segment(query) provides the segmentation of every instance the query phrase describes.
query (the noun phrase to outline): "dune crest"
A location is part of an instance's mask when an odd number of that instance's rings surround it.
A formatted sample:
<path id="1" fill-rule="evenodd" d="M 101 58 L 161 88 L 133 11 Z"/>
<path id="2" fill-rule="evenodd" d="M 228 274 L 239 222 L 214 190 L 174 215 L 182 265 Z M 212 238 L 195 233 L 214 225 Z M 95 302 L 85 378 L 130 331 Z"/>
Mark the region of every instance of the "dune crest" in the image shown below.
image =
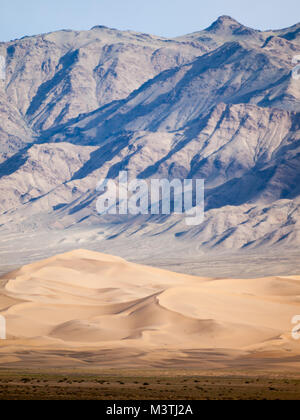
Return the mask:
<path id="1" fill-rule="evenodd" d="M 28 349 L 43 355 L 43 363 L 59 364 L 69 360 L 70 350 L 74 363 L 86 363 L 87 353 L 93 362 L 113 367 L 116 360 L 127 365 L 154 364 L 159 366 L 176 360 L 185 365 L 205 364 L 205 353 L 208 361 L 213 354 L 220 354 L 220 363 L 248 358 L 261 358 L 268 351 L 268 360 L 273 357 L 278 361 L 300 363 L 300 346 L 291 336 L 293 317 L 300 312 L 300 277 L 296 276 L 253 279 L 211 279 L 179 274 L 127 262 L 121 258 L 85 250 L 77 250 L 25 266 L 1 278 L 5 284 L 0 291 L 0 312 L 7 320 L 7 340 L 0 341 L 0 365 L 10 360 L 17 364 L 28 363 Z M 119 356 L 115 353 L 119 349 Z"/>

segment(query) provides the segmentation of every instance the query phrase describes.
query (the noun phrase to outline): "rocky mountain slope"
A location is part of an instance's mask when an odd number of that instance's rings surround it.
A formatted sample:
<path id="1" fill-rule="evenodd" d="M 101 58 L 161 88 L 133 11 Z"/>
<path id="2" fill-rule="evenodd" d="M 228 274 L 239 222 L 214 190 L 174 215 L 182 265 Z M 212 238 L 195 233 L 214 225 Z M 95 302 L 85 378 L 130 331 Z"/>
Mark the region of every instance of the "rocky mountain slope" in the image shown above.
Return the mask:
<path id="1" fill-rule="evenodd" d="M 69 228 L 75 225 L 88 228 L 101 225 L 104 229 L 103 239 L 114 238 L 152 237 L 167 238 L 171 241 L 195 243 L 199 247 L 214 249 L 244 249 L 262 246 L 293 246 L 300 243 L 299 222 L 300 166 L 300 80 L 292 77 L 293 57 L 300 54 L 300 23 L 288 29 L 261 32 L 244 26 L 228 16 L 222 16 L 206 30 L 174 39 L 168 39 L 132 32 L 124 32 L 99 26 L 85 32 L 65 31 L 35 36 L 0 44 L 0 54 L 6 58 L 6 80 L 0 83 L 0 186 L 1 202 L 0 229 L 4 235 L 10 232 Z M 102 177 L 116 178 L 120 170 L 128 170 L 132 176 L 148 180 L 152 178 L 204 178 L 206 183 L 206 217 L 202 225 L 190 229 L 180 216 L 110 218 L 99 216 L 96 211 L 97 181 Z"/>

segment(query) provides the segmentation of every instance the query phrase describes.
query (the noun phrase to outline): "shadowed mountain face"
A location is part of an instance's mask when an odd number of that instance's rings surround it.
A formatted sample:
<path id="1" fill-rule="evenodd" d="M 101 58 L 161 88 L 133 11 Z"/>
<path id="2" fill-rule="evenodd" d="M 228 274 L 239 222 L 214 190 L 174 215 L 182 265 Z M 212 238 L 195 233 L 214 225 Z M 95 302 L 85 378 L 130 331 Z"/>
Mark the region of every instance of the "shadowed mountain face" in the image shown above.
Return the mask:
<path id="1" fill-rule="evenodd" d="M 63 31 L 31 37 L 0 44 L 0 54 L 6 58 L 6 81 L 0 81 L 0 178 L 1 200 L 0 228 L 2 232 L 65 228 L 75 224 L 84 228 L 105 223 L 104 238 L 165 236 L 176 241 L 195 241 L 197 246 L 209 248 L 243 248 L 267 245 L 285 246 L 299 244 L 300 146 L 300 80 L 292 76 L 294 57 L 300 55 L 299 24 L 287 29 L 262 32 L 244 26 L 228 16 L 222 16 L 207 29 L 174 39 L 166 39 L 134 32 L 124 32 L 99 26 L 85 32 Z M 132 176 L 148 180 L 152 178 L 204 178 L 206 183 L 206 217 L 201 226 L 189 229 L 179 217 L 132 217 L 109 222 L 97 215 L 95 206 L 97 181 L 103 177 L 116 178 L 120 170 L 128 170 Z"/>

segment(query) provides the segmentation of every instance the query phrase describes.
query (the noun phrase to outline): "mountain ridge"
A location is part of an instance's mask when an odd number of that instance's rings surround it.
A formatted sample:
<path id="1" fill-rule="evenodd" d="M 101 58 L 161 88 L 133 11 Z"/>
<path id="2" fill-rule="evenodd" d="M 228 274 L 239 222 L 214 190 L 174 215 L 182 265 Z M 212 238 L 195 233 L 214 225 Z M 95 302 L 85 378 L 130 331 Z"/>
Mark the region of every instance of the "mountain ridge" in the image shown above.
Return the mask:
<path id="1" fill-rule="evenodd" d="M 269 246 L 292 247 L 300 242 L 297 215 L 299 211 L 300 83 L 292 77 L 293 57 L 300 54 L 298 24 L 282 30 L 260 31 L 248 28 L 228 16 L 221 16 L 209 28 L 192 34 L 170 39 L 129 31 L 120 31 L 97 25 L 88 31 L 58 31 L 0 44 L 0 54 L 6 57 L 6 82 L 0 82 L 0 181 L 1 197 L 0 230 L 4 235 L 13 232 L 65 229 L 79 225 L 84 229 L 100 224 L 104 226 L 103 240 L 123 238 L 159 236 L 169 238 L 177 243 L 188 241 L 204 249 L 242 249 Z M 203 178 L 206 182 L 206 220 L 199 228 L 187 229 L 183 221 L 173 216 L 141 219 L 128 217 L 113 222 L 96 214 L 97 182 L 102 177 L 116 178 L 119 170 L 128 170 L 132 176 L 148 180 L 152 178 Z M 258 221 L 253 225 L 253 214 Z"/>

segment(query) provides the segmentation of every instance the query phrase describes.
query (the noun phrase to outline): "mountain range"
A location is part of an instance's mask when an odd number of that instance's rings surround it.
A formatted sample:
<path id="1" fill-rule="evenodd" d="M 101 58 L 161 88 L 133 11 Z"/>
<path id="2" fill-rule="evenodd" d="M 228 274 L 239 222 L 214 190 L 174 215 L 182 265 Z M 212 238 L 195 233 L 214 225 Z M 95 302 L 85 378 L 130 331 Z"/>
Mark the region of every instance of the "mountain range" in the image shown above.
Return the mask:
<path id="1" fill-rule="evenodd" d="M 126 240 L 130 244 L 136 240 L 156 238 L 158 248 L 162 243 L 189 244 L 191 249 L 216 250 L 257 249 L 261 247 L 294 248 L 300 245 L 300 80 L 291 76 L 295 65 L 294 58 L 300 54 L 300 23 L 282 30 L 259 31 L 245 26 L 228 16 L 222 16 L 207 29 L 173 39 L 97 26 L 88 31 L 66 30 L 24 38 L 0 44 L 0 54 L 6 59 L 6 79 L 0 82 L 0 230 L 2 239 L 12 234 L 63 230 L 67 237 L 74 227 L 87 231 L 102 231 L 98 236 L 94 233 L 88 240 L 115 241 Z M 181 216 L 102 217 L 96 212 L 97 183 L 100 178 L 116 178 L 121 170 L 127 170 L 134 177 L 147 180 L 154 178 L 200 178 L 205 180 L 205 220 L 200 226 L 188 227 Z"/>

